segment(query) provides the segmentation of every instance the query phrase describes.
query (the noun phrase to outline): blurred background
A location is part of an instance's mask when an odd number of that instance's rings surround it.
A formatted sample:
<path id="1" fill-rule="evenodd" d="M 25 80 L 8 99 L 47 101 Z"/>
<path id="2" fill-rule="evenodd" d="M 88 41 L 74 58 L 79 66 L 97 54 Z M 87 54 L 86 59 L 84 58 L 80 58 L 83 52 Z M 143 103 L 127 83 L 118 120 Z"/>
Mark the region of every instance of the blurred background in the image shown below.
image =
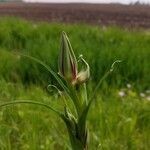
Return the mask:
<path id="1" fill-rule="evenodd" d="M 114 70 L 108 78 L 104 80 L 98 91 L 92 108 L 89 114 L 89 126 L 91 139 L 89 145 L 91 150 L 108 150 L 112 149 L 119 150 L 149 150 L 150 146 L 150 65 L 150 0 L 139 0 L 141 1 L 132 0 L 65 0 L 0 0 L 0 104 L 9 101 L 26 99 L 40 101 L 62 110 L 62 100 L 56 91 L 50 93 L 47 89 L 47 85 L 52 84 L 57 84 L 53 77 L 41 66 L 30 60 L 20 56 L 18 53 L 34 56 L 50 66 L 54 71 L 58 72 L 58 56 L 60 48 L 60 40 L 61 32 L 65 31 L 69 37 L 73 48 L 77 57 L 82 54 L 89 64 L 91 71 L 91 76 L 87 84 L 88 94 L 89 98 L 99 81 L 110 68 L 112 63 L 117 60 L 122 60 L 122 63 L 116 65 Z M 65 126 L 54 114 L 36 106 L 20 105 L 7 108 L 0 109 L 0 149 L 7 150 L 70 150 L 70 146 Z"/>
<path id="2" fill-rule="evenodd" d="M 80 0 L 23 0 L 25 1 L 19 0 L 3 0 L 0 7 L 0 15 L 11 15 L 18 16 L 32 20 L 36 20 L 56 22 L 81 23 L 95 24 L 102 25 L 118 25 L 123 26 L 142 27 L 150 27 L 150 22 L 149 18 L 150 14 L 149 9 L 149 0 L 142 0 L 138 1 L 132 0 L 133 1 L 127 0 L 123 1 L 117 0 L 109 0 L 105 1 L 101 0 L 86 0 L 82 1 Z"/>

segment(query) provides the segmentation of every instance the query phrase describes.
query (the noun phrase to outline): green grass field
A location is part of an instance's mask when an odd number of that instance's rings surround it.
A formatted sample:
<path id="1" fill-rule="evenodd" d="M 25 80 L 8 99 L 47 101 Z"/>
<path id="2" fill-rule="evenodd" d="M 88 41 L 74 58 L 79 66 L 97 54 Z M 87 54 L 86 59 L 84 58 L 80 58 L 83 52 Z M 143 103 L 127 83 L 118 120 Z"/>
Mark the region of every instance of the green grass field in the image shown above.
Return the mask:
<path id="1" fill-rule="evenodd" d="M 77 56 L 82 54 L 89 64 L 91 68 L 91 77 L 88 83 L 88 94 L 92 93 L 93 89 L 96 85 L 98 81 L 110 67 L 115 60 L 122 60 L 122 63 L 117 66 L 114 71 L 102 84 L 97 94 L 95 101 L 91 107 L 88 119 L 88 124 L 90 132 L 90 139 L 89 150 L 149 150 L 150 146 L 150 96 L 149 92 L 150 88 L 150 62 L 149 58 L 150 54 L 150 31 L 131 31 L 115 27 L 106 27 L 90 26 L 82 24 L 80 25 L 71 25 L 51 23 L 35 23 L 13 18 L 0 18 L 0 103 L 16 100 L 32 100 L 41 101 L 62 110 L 62 99 L 55 93 L 49 93 L 46 89 L 47 85 L 56 83 L 52 76 L 41 66 L 30 60 L 21 57 L 13 52 L 24 53 L 35 57 L 43 61 L 52 67 L 57 73 L 57 57 L 59 52 L 60 36 L 62 31 L 67 32 L 75 52 Z M 4 108 L 0 108 L 0 150 L 70 150 L 70 145 L 67 132 L 64 124 L 54 113 L 37 106 L 24 104 Z M 131 84 L 131 87 L 127 87 L 127 84 Z"/>

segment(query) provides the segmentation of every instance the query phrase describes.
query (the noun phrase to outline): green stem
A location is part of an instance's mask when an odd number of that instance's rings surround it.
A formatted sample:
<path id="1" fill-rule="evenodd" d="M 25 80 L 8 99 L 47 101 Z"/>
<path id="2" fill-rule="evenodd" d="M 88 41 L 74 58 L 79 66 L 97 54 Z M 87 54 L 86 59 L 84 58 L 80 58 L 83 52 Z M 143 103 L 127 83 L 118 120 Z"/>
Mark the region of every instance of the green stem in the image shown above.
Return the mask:
<path id="1" fill-rule="evenodd" d="M 86 106 L 88 102 L 87 92 L 86 83 L 83 84 L 84 88 L 84 100 Z"/>

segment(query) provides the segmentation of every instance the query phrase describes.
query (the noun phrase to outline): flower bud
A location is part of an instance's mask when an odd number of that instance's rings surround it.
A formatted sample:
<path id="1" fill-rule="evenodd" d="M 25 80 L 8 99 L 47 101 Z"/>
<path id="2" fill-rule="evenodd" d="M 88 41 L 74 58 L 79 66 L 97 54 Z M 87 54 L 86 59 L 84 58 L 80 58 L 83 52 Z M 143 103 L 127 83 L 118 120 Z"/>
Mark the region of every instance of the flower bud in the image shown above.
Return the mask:
<path id="1" fill-rule="evenodd" d="M 77 83 L 82 83 L 86 82 L 89 78 L 90 76 L 90 72 L 88 67 L 87 70 L 79 72 L 77 76 L 77 77 L 76 81 L 77 79 Z"/>
<path id="2" fill-rule="evenodd" d="M 80 71 L 77 75 L 77 80 L 76 78 L 77 82 L 78 83 L 80 83 L 78 84 L 86 82 L 89 78 L 90 76 L 90 68 L 87 62 L 82 58 L 81 59 L 83 63 L 84 63 L 86 67 L 85 70 Z"/>
<path id="3" fill-rule="evenodd" d="M 86 68 L 82 70 L 77 74 L 76 81 L 75 79 L 72 83 L 73 85 L 77 84 L 81 84 L 85 82 L 89 79 L 90 75 L 90 68 L 87 62 L 83 59 L 82 55 L 78 58 L 80 58 L 80 62 L 81 61 L 84 63 L 85 67 Z"/>
<path id="4" fill-rule="evenodd" d="M 59 58 L 58 66 L 59 70 L 59 74 L 63 77 L 64 77 L 64 79 L 70 82 L 74 81 L 76 79 L 77 75 L 77 61 L 71 45 L 69 40 L 65 32 L 62 32 L 61 43 L 60 53 Z"/>

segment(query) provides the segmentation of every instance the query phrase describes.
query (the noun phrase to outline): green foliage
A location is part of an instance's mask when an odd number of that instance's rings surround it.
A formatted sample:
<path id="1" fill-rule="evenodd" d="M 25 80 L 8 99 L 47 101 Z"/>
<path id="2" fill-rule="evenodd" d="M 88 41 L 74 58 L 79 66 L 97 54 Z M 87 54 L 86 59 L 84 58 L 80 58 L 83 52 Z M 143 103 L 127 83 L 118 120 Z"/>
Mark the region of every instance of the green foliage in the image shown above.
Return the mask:
<path id="1" fill-rule="evenodd" d="M 12 18 L 1 18 L 0 23 L 0 50 L 14 51 L 18 51 L 25 54 L 33 56 L 43 61 L 48 65 L 52 66 L 53 70 L 57 70 L 57 53 L 60 48 L 58 45 L 59 37 L 60 34 L 63 30 L 67 32 L 69 36 L 71 36 L 70 40 L 76 53 L 84 55 L 88 62 L 90 62 L 91 72 L 92 73 L 91 78 L 94 84 L 102 77 L 104 73 L 110 66 L 114 61 L 118 59 L 123 60 L 122 64 L 114 73 L 111 78 L 107 79 L 104 86 L 112 85 L 118 87 L 126 84 L 127 83 L 133 83 L 136 88 L 140 89 L 145 89 L 149 87 L 150 77 L 149 79 L 150 69 L 149 57 L 150 53 L 149 49 L 150 45 L 150 36 L 149 31 L 141 32 L 143 31 L 129 31 L 117 28 L 118 27 L 109 27 L 105 28 L 101 27 L 93 27 L 86 25 L 66 25 L 51 23 L 52 24 L 44 23 L 34 23 Z M 24 60 L 22 57 L 19 61 L 19 65 L 17 65 L 17 72 L 14 71 L 14 74 L 20 78 L 23 83 L 41 83 L 45 84 L 47 81 L 52 82 L 53 77 L 45 71 L 42 67 L 37 65 L 33 61 Z M 5 72 L 9 69 L 6 67 L 2 69 L 3 78 L 9 79 L 11 71 L 5 76 Z M 3 57 L 7 57 L 7 56 L 3 53 Z M 4 65 L 2 61 L 0 65 Z M 9 63 L 11 64 L 11 59 Z"/>

